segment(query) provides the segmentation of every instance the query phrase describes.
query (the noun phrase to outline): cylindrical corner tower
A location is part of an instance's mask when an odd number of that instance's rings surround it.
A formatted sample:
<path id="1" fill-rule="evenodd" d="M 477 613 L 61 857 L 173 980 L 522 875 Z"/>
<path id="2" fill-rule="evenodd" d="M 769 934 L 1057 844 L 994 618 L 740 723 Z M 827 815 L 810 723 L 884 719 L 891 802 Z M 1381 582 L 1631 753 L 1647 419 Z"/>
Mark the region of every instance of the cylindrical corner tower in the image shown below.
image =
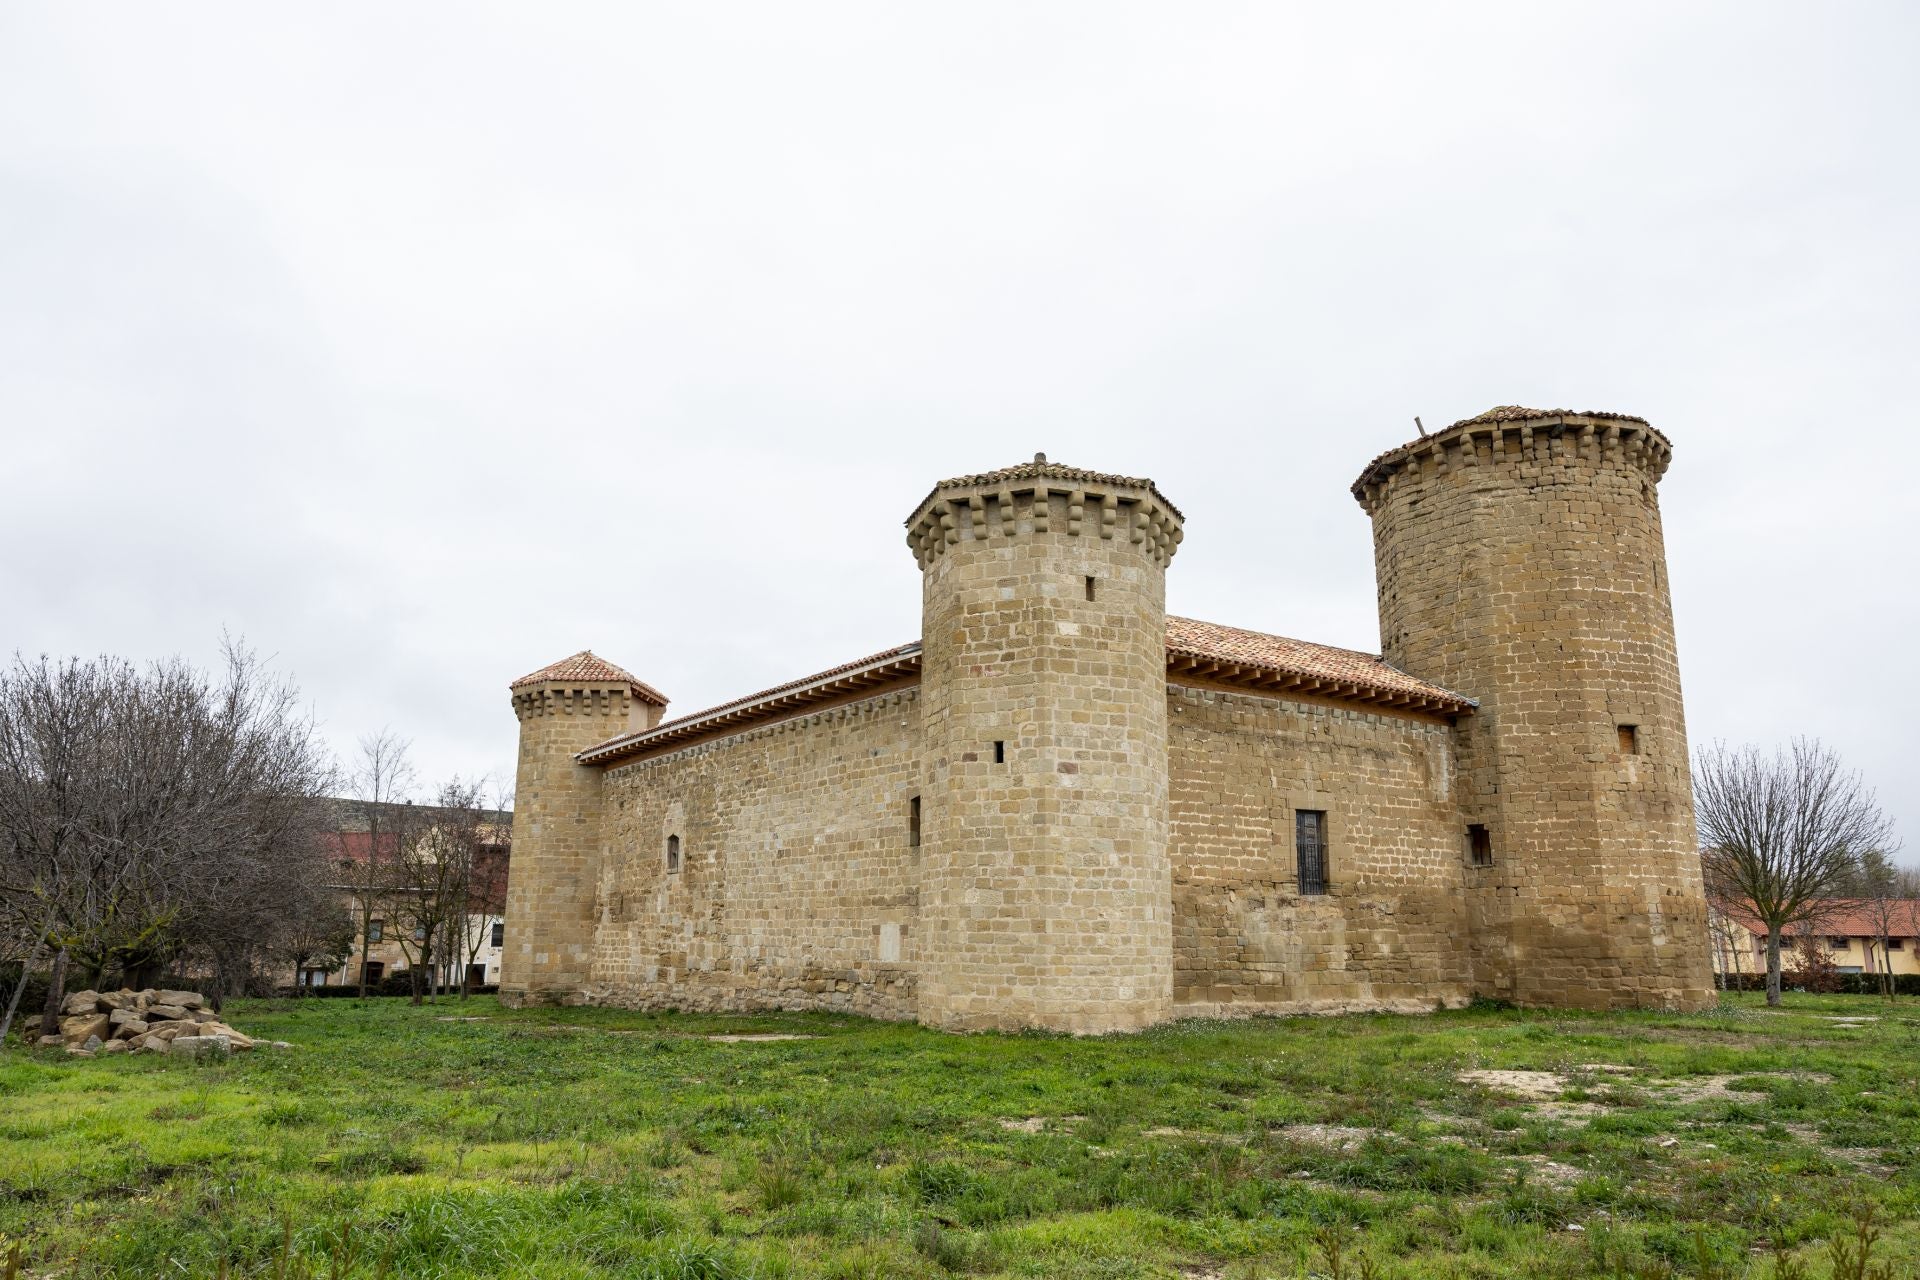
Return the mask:
<path id="1" fill-rule="evenodd" d="M 1696 1008 L 1713 1000 L 1683 712 L 1656 486 L 1671 459 L 1669 441 L 1639 417 L 1506 407 L 1491 410 L 1379 457 L 1363 472 L 1352 491 L 1373 520 L 1383 653 L 1388 663 L 1478 699 L 1479 709 L 1458 723 L 1462 836 L 1476 986 L 1483 994 L 1531 1005 Z"/>
<path id="2" fill-rule="evenodd" d="M 1049 465 L 1041 455 L 1028 465 L 940 483 L 907 521 L 908 540 L 923 571 L 924 782 L 919 1021 L 951 1029 L 1047 1028 L 1083 1034 L 1136 1029 L 1170 1017 L 1172 996 L 1171 878 L 1168 831 L 1165 569 L 1182 536 L 1180 513 L 1147 481 Z"/>
<path id="3" fill-rule="evenodd" d="M 592 956 L 594 904 L 601 839 L 601 768 L 579 764 L 575 754 L 622 734 L 653 727 L 659 720 L 667 699 L 626 672 L 586 650 L 514 681 L 510 687 L 519 730 L 513 834 L 506 899 L 500 996 L 508 1004 L 572 1003 L 580 999 L 588 980 Z"/>

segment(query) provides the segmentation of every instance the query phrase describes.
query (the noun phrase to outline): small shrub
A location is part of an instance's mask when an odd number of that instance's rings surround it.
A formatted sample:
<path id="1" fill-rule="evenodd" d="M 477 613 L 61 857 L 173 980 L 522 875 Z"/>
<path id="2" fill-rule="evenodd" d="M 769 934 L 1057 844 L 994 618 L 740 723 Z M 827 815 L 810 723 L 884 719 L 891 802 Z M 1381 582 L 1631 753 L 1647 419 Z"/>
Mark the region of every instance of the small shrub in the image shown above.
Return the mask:
<path id="1" fill-rule="evenodd" d="M 783 1156 L 760 1163 L 754 1175 L 753 1183 L 761 1209 L 771 1212 L 798 1203 L 804 1194 L 805 1181 L 798 1169 Z"/>

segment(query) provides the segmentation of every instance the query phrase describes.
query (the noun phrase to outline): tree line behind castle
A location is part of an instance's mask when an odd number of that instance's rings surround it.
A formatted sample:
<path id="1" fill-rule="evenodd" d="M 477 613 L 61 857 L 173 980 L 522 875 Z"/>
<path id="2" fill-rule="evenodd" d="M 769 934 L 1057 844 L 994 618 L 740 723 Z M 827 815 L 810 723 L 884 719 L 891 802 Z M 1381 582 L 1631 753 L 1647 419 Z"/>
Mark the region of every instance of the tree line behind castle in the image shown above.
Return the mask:
<path id="1" fill-rule="evenodd" d="M 405 742 L 385 730 L 362 741 L 359 758 L 344 765 L 332 758 L 295 686 L 241 645 L 228 643 L 215 673 L 175 657 L 141 667 L 119 658 L 13 660 L 0 673 L 0 1035 L 58 1035 L 68 993 L 177 987 L 203 993 L 210 1013 L 230 997 L 301 988 L 302 978 L 339 972 L 357 993 L 403 987 L 418 1000 L 470 988 L 471 958 L 489 942 L 485 920 L 498 917 L 504 896 L 511 815 L 483 783 L 454 777 L 418 800 Z M 388 954 L 385 980 L 369 954 Z"/>

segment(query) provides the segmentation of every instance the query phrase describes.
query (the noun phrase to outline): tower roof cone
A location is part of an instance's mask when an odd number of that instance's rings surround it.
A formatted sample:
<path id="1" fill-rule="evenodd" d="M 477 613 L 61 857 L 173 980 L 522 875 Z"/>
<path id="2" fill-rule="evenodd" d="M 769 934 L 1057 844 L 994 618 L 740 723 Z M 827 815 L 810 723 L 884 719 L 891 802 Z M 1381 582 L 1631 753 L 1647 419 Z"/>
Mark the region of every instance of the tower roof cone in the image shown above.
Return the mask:
<path id="1" fill-rule="evenodd" d="M 515 689 L 542 683 L 623 683 L 630 686 L 637 698 L 663 707 L 667 705 L 666 697 L 625 670 L 596 655 L 590 650 L 584 650 L 514 680 L 509 687 Z"/>

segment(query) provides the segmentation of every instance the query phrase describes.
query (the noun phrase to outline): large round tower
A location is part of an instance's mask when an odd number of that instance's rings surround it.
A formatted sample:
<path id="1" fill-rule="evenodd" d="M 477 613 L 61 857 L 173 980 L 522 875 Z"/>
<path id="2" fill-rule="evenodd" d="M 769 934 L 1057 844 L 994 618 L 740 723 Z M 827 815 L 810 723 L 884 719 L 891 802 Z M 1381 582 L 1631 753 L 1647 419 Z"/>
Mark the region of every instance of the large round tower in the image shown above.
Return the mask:
<path id="1" fill-rule="evenodd" d="M 1182 537 L 1180 513 L 1147 481 L 1047 464 L 1042 454 L 1031 464 L 940 483 L 907 521 L 908 540 L 923 571 L 923 674 L 924 756 L 919 1020 L 954 1029 L 1040 1027 L 1082 1033 L 1137 1029 L 1170 1016 L 1172 996 L 1171 885 L 1168 836 L 1165 568 Z"/>
<path id="2" fill-rule="evenodd" d="M 576 754 L 621 734 L 650 728 L 659 722 L 667 699 L 625 671 L 586 650 L 513 681 L 510 690 L 519 728 L 513 837 L 506 898 L 500 996 L 507 1003 L 568 1003 L 579 999 L 588 980 L 592 956 L 594 905 L 601 840 L 601 768 L 579 764 Z"/>
<path id="3" fill-rule="evenodd" d="M 1687 747 L 1656 485 L 1672 456 L 1669 441 L 1637 416 L 1506 407 L 1491 410 L 1381 456 L 1362 473 L 1352 490 L 1373 521 L 1383 653 L 1388 663 L 1480 701 L 1456 729 L 1475 981 L 1482 994 L 1542 1005 L 1696 1007 L 1712 1001 L 1703 895 L 1691 797 Z"/>

